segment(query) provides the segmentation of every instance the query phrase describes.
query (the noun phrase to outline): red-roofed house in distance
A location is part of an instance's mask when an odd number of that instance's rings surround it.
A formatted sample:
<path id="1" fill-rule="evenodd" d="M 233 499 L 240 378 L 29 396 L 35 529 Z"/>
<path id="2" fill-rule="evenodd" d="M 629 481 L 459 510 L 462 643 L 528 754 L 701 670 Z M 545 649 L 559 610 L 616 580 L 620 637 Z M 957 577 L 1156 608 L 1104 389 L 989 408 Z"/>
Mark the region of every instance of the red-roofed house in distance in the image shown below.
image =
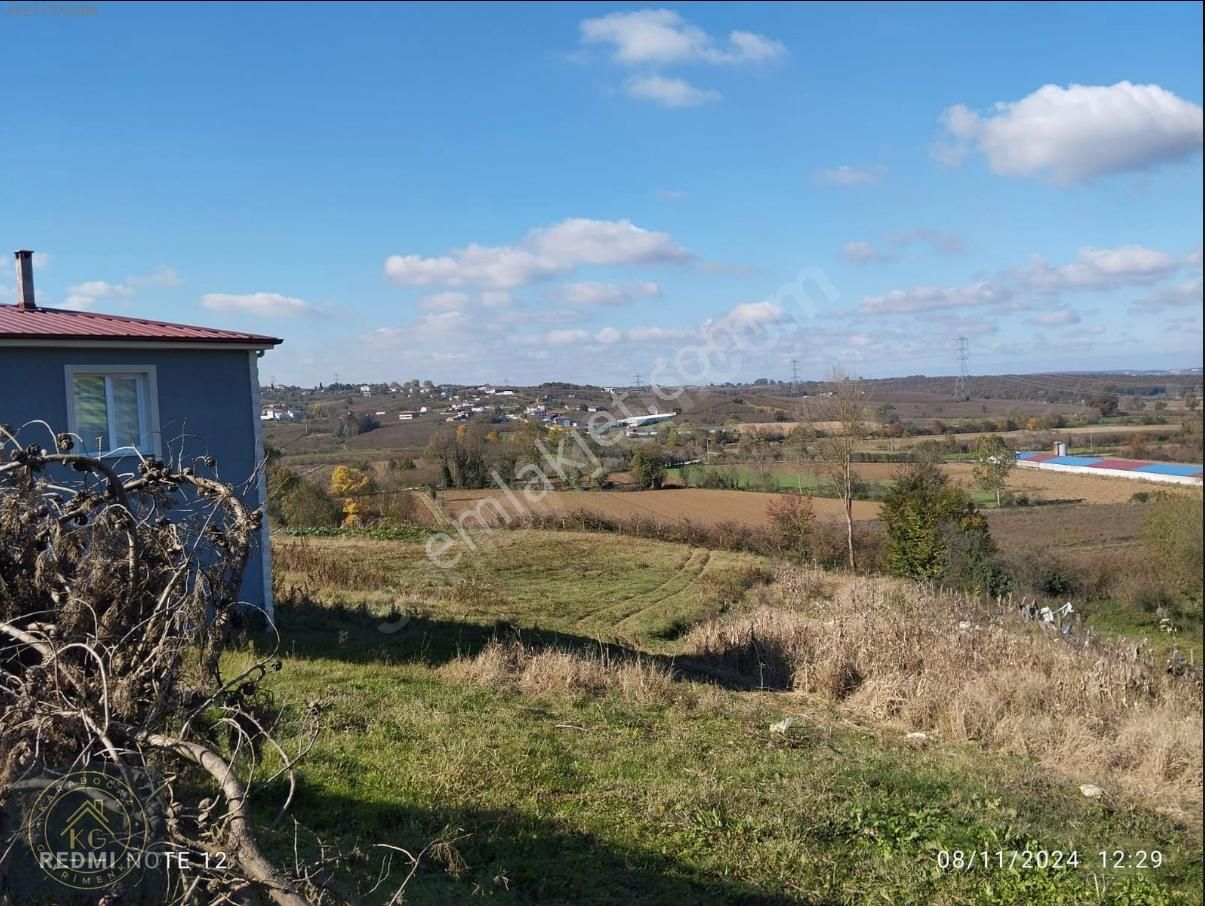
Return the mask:
<path id="1" fill-rule="evenodd" d="M 262 506 L 267 495 L 263 477 L 258 358 L 283 341 L 273 337 L 84 311 L 39 308 L 34 297 L 32 252 L 17 251 L 17 304 L 0 305 L 0 422 L 16 429 L 37 420 L 76 437 L 77 450 L 106 459 L 119 473 L 135 471 L 139 455 L 192 463 L 197 457 L 213 456 L 216 477 L 241 489 L 244 502 L 253 509 Z M 244 600 L 271 613 L 271 586 L 267 523 L 264 518 L 259 548 L 251 553 L 241 592 Z M 29 428 L 29 441 L 47 444 L 33 427 Z"/>

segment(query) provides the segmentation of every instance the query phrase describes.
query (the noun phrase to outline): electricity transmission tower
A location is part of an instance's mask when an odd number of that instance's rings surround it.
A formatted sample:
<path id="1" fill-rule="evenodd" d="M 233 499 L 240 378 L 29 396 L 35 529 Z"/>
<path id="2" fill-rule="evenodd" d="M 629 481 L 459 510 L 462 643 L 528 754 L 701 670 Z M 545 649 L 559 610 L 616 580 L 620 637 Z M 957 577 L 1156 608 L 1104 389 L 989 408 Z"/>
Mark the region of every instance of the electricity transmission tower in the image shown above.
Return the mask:
<path id="1" fill-rule="evenodd" d="M 792 367 L 792 395 L 797 397 L 798 393 L 799 374 L 798 371 L 798 359 L 793 358 L 789 361 Z"/>
<path id="2" fill-rule="evenodd" d="M 969 382 L 967 369 L 968 353 L 967 338 L 959 335 L 957 348 L 959 360 L 959 372 L 955 388 L 955 398 L 960 401 L 970 399 Z"/>

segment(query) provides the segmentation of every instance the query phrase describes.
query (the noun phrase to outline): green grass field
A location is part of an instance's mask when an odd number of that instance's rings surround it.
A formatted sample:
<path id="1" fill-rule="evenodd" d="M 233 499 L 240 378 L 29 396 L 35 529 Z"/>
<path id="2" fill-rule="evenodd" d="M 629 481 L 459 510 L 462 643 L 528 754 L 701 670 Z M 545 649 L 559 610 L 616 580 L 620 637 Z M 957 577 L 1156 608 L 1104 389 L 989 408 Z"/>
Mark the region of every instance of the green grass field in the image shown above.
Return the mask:
<path id="1" fill-rule="evenodd" d="M 346 849 L 385 842 L 417 851 L 435 839 L 456 838 L 455 849 L 426 858 L 407 888 L 407 903 L 458 903 L 479 895 L 503 903 L 1122 904 L 1200 903 L 1201 834 L 1132 803 L 1085 799 L 1077 789 L 1080 779 L 1054 774 L 1030 760 L 951 745 L 916 749 L 896 732 L 857 722 L 826 704 L 789 694 L 736 688 L 678 677 L 670 693 L 648 701 L 618 692 L 533 694 L 462 680 L 447 667 L 459 655 L 473 655 L 494 636 L 520 634 L 528 643 L 672 663 L 683 629 L 705 617 L 747 606 L 761 595 L 767 564 L 756 558 L 620 537 L 531 532 L 498 535 L 498 547 L 450 575 L 428 563 L 419 543 L 358 539 L 285 540 L 276 544 L 277 582 L 289 594 L 279 608 L 283 669 L 269 680 L 272 695 L 287 708 L 283 735 L 306 714 L 319 714 L 325 730 L 301 767 L 293 816 L 302 824 L 301 845 L 312 844 L 311 832 Z M 943 870 L 939 852 L 1077 850 L 1080 868 Z M 278 780 L 257 803 L 265 840 L 276 858 L 291 864 L 294 830 L 290 822 L 267 826 L 284 790 Z M 1161 852 L 1161 868 L 1101 868 L 1101 850 Z M 243 667 L 265 644 L 258 638 L 227 654 L 227 672 Z M 398 629 L 387 619 L 395 602 L 422 613 Z M 788 716 L 795 722 L 786 733 L 769 727 Z"/>
<path id="2" fill-rule="evenodd" d="M 676 630 L 719 614 L 737 601 L 764 561 L 751 555 L 590 534 L 501 531 L 476 538 L 477 553 L 461 548 L 465 555 L 455 570 L 443 570 L 429 561 L 423 544 L 338 538 L 282 540 L 275 548 L 278 579 L 286 588 L 297 585 L 329 602 L 387 604 L 399 599 L 434 618 L 478 624 L 510 623 L 518 627 L 610 642 L 635 642 L 648 649 L 669 650 Z"/>
<path id="3" fill-rule="evenodd" d="M 777 469 L 760 470 L 748 465 L 718 466 L 714 465 L 686 466 L 687 479 L 684 483 L 681 467 L 667 470 L 667 475 L 673 482 L 697 487 L 702 486 L 705 479 L 709 474 L 721 477 L 731 482 L 733 489 L 764 491 L 796 491 L 814 496 L 835 497 L 838 492 L 831 479 L 820 475 L 804 473 L 794 474 Z M 863 482 L 861 499 L 880 499 L 887 486 L 884 482 Z"/>
<path id="4" fill-rule="evenodd" d="M 771 492 L 793 491 L 816 497 L 836 498 L 840 494 L 830 478 L 810 473 L 792 473 L 778 469 L 760 470 L 746 465 L 724 466 L 687 466 L 685 480 L 681 468 L 667 469 L 667 476 L 673 483 L 702 488 L 709 473 L 718 476 L 729 482 L 732 489 Z M 890 482 L 862 480 L 856 497 L 865 500 L 882 500 L 891 486 Z M 969 487 L 966 494 L 981 508 L 996 508 L 996 494 Z"/>

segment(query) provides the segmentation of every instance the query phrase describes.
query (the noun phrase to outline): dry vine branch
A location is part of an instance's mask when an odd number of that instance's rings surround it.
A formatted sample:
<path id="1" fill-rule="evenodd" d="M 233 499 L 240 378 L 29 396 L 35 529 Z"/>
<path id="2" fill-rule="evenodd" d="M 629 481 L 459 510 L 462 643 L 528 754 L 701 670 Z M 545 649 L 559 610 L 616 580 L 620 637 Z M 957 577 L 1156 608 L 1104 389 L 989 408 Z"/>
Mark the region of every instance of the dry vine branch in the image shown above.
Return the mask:
<path id="1" fill-rule="evenodd" d="M 210 457 L 173 465 L 140 456 L 135 474 L 118 474 L 106 461 L 73 453 L 72 437 L 54 434 L 48 447 L 20 442 L 11 430 L 0 424 L 0 807 L 20 793 L 45 782 L 45 767 L 64 769 L 102 759 L 125 773 L 136 768 L 150 777 L 162 806 L 164 844 L 178 851 L 231 856 L 170 880 L 167 902 L 173 905 L 271 902 L 288 905 L 347 903 L 377 893 L 392 875 L 392 855 L 406 853 L 409 870 L 389 900 L 399 903 L 422 858 L 458 861 L 451 840 L 435 841 L 413 857 L 403 848 L 374 843 L 388 852 L 351 893 L 336 884 L 336 874 L 372 861 L 363 849 L 342 850 L 316 838 L 318 857 L 305 859 L 295 845 L 292 868 L 284 872 L 266 857 L 251 828 L 248 804 L 257 792 L 284 777 L 287 786 L 277 822 L 291 804 L 296 787 L 294 768 L 317 740 L 322 702 L 311 702 L 302 717 L 292 754 L 274 736 L 282 714 L 260 694 L 263 678 L 282 667 L 275 653 L 259 659 L 233 678 L 223 679 L 219 662 L 232 630 L 255 611 L 237 599 L 262 514 L 247 510 L 234 488 L 196 471 L 216 465 Z M 262 751 L 276 761 L 265 780 L 255 782 Z M 0 879 L 16 837 L 0 838 Z M 11 906 L 2 889 L 0 906 Z"/>
<path id="2" fill-rule="evenodd" d="M 105 461 L 72 453 L 72 438 L 59 434 L 51 450 L 19 442 L 11 430 L 0 431 L 0 634 L 0 803 L 46 765 L 71 766 L 99 758 L 173 777 L 201 768 L 225 801 L 224 814 L 187 799 L 178 784 L 165 782 L 168 842 L 182 849 L 229 852 L 233 863 L 178 884 L 171 902 L 251 902 L 258 894 L 289 906 L 307 903 L 295 882 L 264 857 L 249 825 L 247 807 L 249 792 L 234 763 L 207 738 L 207 710 L 234 724 L 253 750 L 269 736 L 253 702 L 258 682 L 280 662 L 266 657 L 231 682 L 223 682 L 218 663 L 230 631 L 247 613 L 237 594 L 262 514 L 248 511 L 233 489 L 190 468 L 175 470 L 154 459 L 141 459 L 136 475 L 119 475 Z M 295 760 L 269 739 L 290 778 Z M 4 839 L 0 853 L 12 851 Z"/>

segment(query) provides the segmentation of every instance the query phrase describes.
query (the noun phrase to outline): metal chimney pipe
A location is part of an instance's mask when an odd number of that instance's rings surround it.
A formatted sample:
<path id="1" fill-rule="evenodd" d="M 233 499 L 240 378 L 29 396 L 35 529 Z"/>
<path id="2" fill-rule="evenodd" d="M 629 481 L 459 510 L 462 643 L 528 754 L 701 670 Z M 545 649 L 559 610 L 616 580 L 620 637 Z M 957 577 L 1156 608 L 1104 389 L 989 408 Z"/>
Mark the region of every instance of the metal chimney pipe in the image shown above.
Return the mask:
<path id="1" fill-rule="evenodd" d="M 13 253 L 16 259 L 17 291 L 17 309 L 25 311 L 33 311 L 37 310 L 34 291 L 32 251 L 26 250 L 18 250 Z"/>

